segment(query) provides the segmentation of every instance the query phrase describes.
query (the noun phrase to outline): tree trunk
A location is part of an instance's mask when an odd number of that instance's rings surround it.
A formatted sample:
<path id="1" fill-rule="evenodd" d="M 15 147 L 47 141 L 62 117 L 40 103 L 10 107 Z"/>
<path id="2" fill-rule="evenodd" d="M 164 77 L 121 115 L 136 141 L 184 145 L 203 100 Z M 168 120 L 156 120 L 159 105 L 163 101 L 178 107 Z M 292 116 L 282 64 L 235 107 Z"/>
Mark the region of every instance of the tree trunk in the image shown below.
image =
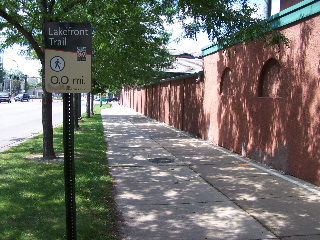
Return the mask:
<path id="1" fill-rule="evenodd" d="M 42 85 L 43 89 L 42 104 L 42 115 L 43 135 L 43 158 L 51 160 L 51 159 L 55 159 L 56 157 L 53 145 L 53 136 L 52 115 L 52 93 L 50 93 L 45 90 L 45 86 L 44 77 L 45 75 L 44 70 L 44 66 L 42 66 L 43 71 L 42 74 Z"/>
<path id="2" fill-rule="evenodd" d="M 94 96 L 95 95 L 91 94 L 91 114 L 94 115 L 94 106 L 93 108 L 94 104 Z"/>
<path id="3" fill-rule="evenodd" d="M 87 93 L 87 97 L 86 112 L 86 117 L 89 118 L 90 118 L 90 93 Z"/>

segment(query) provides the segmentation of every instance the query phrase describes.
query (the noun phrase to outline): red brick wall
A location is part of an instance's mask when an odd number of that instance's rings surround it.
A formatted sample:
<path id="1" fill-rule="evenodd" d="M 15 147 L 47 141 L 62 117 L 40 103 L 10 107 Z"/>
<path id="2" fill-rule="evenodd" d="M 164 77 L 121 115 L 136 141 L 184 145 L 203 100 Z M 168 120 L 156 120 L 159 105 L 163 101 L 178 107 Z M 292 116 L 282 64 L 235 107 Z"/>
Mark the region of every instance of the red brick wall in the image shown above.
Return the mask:
<path id="1" fill-rule="evenodd" d="M 230 52 L 218 52 L 204 57 L 205 81 L 204 114 L 211 117 L 207 120 L 208 133 L 206 138 L 233 151 L 262 162 L 288 173 L 316 184 L 320 185 L 320 119 L 319 55 L 319 37 L 320 25 L 315 23 L 320 22 L 320 16 L 307 19 L 303 22 L 292 24 L 283 31 L 290 40 L 290 47 L 280 46 L 263 48 L 261 43 L 252 43 L 248 45 L 240 44 L 230 48 Z M 225 68 L 231 69 L 231 83 L 232 89 L 230 94 L 220 94 L 221 82 Z M 260 83 L 263 77 L 265 84 Z M 263 91 L 259 90 L 263 87 Z"/>
<path id="2" fill-rule="evenodd" d="M 198 75 L 190 78 L 186 78 L 184 84 L 184 91 L 183 120 L 184 118 L 182 130 L 193 134 L 199 137 L 201 137 L 203 133 L 201 131 L 201 127 L 203 123 L 203 107 L 202 109 L 203 103 L 203 81 L 197 81 Z"/>
<path id="3" fill-rule="evenodd" d="M 137 112 L 139 108 L 139 103 L 138 103 L 140 99 L 139 98 L 139 94 L 140 90 L 138 89 L 136 89 L 132 92 L 134 92 L 133 99 L 133 104 L 132 108 L 136 110 Z"/>
<path id="4" fill-rule="evenodd" d="M 187 131 L 233 151 L 315 184 L 320 185 L 320 60 L 320 23 L 320 16 L 314 16 L 287 26 L 281 30 L 290 40 L 289 47 L 283 46 L 263 47 L 263 43 L 238 44 L 225 51 L 216 52 L 204 57 L 204 79 L 197 82 L 197 76 L 176 80 L 151 86 L 141 90 L 146 92 L 141 109 L 146 109 L 146 115 L 167 123 L 179 129 Z M 131 98 L 133 90 L 122 91 L 123 98 Z M 128 106 L 128 100 L 124 99 L 123 104 Z"/>
<path id="5" fill-rule="evenodd" d="M 144 115 L 147 115 L 147 101 L 146 103 L 147 99 L 146 95 L 147 93 L 147 89 L 145 88 L 141 88 L 141 111 L 138 111 Z"/>
<path id="6" fill-rule="evenodd" d="M 160 100 L 159 105 L 160 103 L 160 108 L 159 121 L 164 122 L 167 124 L 169 124 L 170 120 L 169 121 L 170 115 L 170 82 L 165 82 L 160 84 L 160 97 L 159 95 Z"/>
<path id="7" fill-rule="evenodd" d="M 159 85 L 157 84 L 152 86 L 153 90 L 152 101 L 153 106 L 151 112 L 151 117 L 158 120 L 160 119 L 160 87 L 160 83 Z"/>
<path id="8" fill-rule="evenodd" d="M 141 90 L 142 92 L 141 88 L 140 88 L 136 90 L 136 104 L 135 109 L 136 111 L 141 113 L 142 112 L 141 105 L 142 100 L 141 97 Z"/>
<path id="9" fill-rule="evenodd" d="M 171 82 L 170 95 L 170 125 L 182 130 L 184 119 L 182 116 L 184 115 L 183 107 L 184 97 L 184 79 L 180 79 Z"/>

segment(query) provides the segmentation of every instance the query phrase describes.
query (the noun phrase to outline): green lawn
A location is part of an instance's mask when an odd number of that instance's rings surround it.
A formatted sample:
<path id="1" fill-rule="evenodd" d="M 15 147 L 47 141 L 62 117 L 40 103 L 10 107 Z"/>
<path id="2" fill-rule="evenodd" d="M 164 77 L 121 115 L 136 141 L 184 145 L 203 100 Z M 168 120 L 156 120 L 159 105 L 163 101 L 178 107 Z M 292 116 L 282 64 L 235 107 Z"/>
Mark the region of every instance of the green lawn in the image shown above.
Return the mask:
<path id="1" fill-rule="evenodd" d="M 27 155 L 42 154 L 42 134 L 0 154 L 0 240 L 53 240 L 66 239 L 64 187 L 64 166 L 62 162 L 43 162 L 26 159 Z M 113 188 L 112 179 L 109 175 L 106 154 L 106 143 L 104 135 L 99 105 L 95 105 L 95 114 L 88 118 L 84 118 L 84 122 L 79 124 L 82 130 L 75 131 L 75 149 L 77 224 L 77 231 L 78 239 L 89 240 L 120 239 L 117 229 L 117 216 L 113 199 Z M 62 144 L 63 138 L 62 127 L 57 127 L 54 133 L 55 153 L 64 153 Z"/>

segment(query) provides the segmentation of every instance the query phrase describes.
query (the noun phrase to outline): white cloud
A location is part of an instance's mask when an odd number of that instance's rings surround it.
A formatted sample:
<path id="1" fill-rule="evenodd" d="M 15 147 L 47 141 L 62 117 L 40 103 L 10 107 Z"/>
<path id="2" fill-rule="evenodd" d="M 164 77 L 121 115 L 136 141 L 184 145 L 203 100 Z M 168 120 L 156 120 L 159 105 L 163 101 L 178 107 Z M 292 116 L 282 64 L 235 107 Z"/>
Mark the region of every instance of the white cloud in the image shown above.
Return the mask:
<path id="1" fill-rule="evenodd" d="M 3 57 L 3 68 L 6 70 L 18 70 L 27 75 L 30 77 L 40 77 L 39 73 L 39 69 L 41 69 L 41 64 L 39 60 L 27 60 L 25 56 L 21 56 L 19 53 L 20 48 L 18 45 L 14 45 L 12 48 L 8 48 L 4 50 Z"/>
<path id="2" fill-rule="evenodd" d="M 187 39 L 181 39 L 182 34 L 183 34 L 183 30 L 181 25 L 177 20 L 174 24 L 166 26 L 166 28 L 171 34 L 172 32 L 172 39 L 169 45 L 167 46 L 171 49 L 177 49 L 179 52 L 184 53 L 188 53 L 192 54 L 196 56 L 201 56 L 201 49 L 211 44 L 212 43 L 208 38 L 207 34 L 205 33 L 200 33 L 197 38 L 197 40 Z M 267 0 L 250 0 L 250 3 L 255 4 L 258 6 L 258 10 L 257 15 L 259 16 L 263 16 L 264 12 L 264 8 Z M 271 15 L 278 13 L 280 10 L 280 0 L 272 0 L 272 10 Z M 180 39 L 180 41 L 177 41 L 177 39 Z"/>

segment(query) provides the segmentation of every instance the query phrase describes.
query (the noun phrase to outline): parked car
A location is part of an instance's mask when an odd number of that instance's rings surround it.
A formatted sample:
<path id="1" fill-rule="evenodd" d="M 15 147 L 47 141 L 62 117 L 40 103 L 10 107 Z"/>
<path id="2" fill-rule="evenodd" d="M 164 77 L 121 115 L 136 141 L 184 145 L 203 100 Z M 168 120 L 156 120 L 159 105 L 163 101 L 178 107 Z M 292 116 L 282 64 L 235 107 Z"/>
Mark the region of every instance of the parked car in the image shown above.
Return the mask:
<path id="1" fill-rule="evenodd" d="M 109 102 L 119 101 L 120 100 L 116 97 L 111 98 L 113 97 L 109 97 L 109 99 L 108 97 L 106 101 Z"/>
<path id="2" fill-rule="evenodd" d="M 26 93 L 22 93 L 24 94 L 18 94 L 18 95 L 14 97 L 15 102 L 19 101 L 23 102 L 21 101 L 29 101 L 30 99 L 30 95 Z"/>
<path id="3" fill-rule="evenodd" d="M 11 97 L 9 93 L 5 92 L 0 92 L 0 104 L 2 102 L 6 102 L 11 103 Z"/>

